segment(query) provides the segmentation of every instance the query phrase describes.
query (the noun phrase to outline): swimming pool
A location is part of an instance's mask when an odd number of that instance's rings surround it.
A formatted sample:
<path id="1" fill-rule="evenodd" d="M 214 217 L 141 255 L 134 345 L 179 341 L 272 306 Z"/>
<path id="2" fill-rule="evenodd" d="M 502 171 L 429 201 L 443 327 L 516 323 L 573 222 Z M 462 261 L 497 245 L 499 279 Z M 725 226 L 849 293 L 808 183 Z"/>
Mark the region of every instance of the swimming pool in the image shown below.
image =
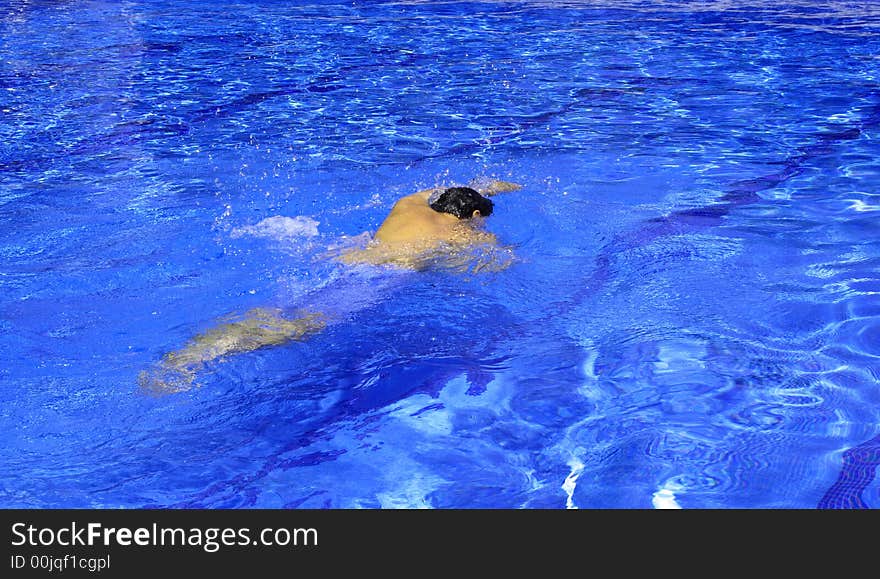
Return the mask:
<path id="1" fill-rule="evenodd" d="M 880 458 L 880 248 L 877 244 L 880 10 L 847 2 L 754 2 L 742 9 L 725 2 L 245 2 L 223 6 L 198 0 L 0 2 L 0 410 L 0 507 L 411 508 L 795 508 L 880 506 L 875 470 Z M 376 228 L 397 198 L 423 188 L 464 182 L 481 175 L 519 182 L 524 189 L 498 197 L 487 227 L 518 256 L 503 272 L 432 271 L 359 277 L 325 258 L 327 248 Z M 304 341 L 231 357 L 206 368 L 194 389 L 165 396 L 147 396 L 138 386 L 139 373 L 225 316 L 268 305 L 293 307 L 323 291 L 345 310 L 345 319 Z"/>

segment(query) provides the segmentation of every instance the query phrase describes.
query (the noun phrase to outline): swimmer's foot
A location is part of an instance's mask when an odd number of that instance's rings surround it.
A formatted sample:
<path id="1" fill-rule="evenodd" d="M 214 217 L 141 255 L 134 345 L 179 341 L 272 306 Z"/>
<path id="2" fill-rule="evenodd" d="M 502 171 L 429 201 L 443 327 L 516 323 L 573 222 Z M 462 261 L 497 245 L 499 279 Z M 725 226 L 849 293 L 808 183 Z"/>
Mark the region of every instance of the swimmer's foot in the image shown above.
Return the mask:
<path id="1" fill-rule="evenodd" d="M 138 381 L 141 390 L 146 393 L 157 396 L 168 394 L 183 392 L 191 389 L 195 384 L 196 371 L 188 368 L 171 366 L 164 363 L 159 363 L 153 369 L 143 371 L 139 374 Z"/>

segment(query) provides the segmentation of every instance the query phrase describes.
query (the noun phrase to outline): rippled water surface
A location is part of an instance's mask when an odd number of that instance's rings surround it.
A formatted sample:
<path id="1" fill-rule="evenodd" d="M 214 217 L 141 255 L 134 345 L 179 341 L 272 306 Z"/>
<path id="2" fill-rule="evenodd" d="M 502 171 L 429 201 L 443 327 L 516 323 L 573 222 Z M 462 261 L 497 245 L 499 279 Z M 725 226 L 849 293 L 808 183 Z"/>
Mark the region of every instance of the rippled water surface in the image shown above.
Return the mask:
<path id="1" fill-rule="evenodd" d="M 374 2 L 32 1 L 0 1 L 0 505 L 6 507 L 250 507 L 755 508 L 880 507 L 876 467 L 880 461 L 880 226 L 880 147 L 880 10 L 849 2 Z M 350 269 L 327 260 L 327 249 L 377 228 L 397 198 L 421 188 L 466 182 L 479 174 L 519 182 L 523 190 L 499 196 L 487 225 L 518 257 L 502 272 L 381 272 Z M 137 375 L 222 317 L 262 306 L 294 308 L 309 301 L 337 309 L 341 319 L 307 340 L 211 362 L 190 391 L 158 397 L 140 391 Z"/>

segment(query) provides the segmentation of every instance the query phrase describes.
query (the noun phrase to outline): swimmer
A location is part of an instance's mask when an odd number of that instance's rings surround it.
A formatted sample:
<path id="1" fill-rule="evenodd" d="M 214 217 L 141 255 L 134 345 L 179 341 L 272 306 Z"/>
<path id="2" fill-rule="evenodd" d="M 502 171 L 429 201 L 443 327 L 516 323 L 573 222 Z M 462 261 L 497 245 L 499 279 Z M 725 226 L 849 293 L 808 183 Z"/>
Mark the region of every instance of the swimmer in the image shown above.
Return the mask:
<path id="1" fill-rule="evenodd" d="M 399 199 L 366 248 L 348 251 L 340 256 L 339 260 L 345 263 L 366 263 L 378 265 L 389 265 L 413 269 L 424 269 L 439 254 L 453 254 L 481 244 L 496 245 L 497 241 L 493 234 L 480 230 L 481 218 L 491 215 L 494 203 L 482 194 L 491 195 L 518 187 L 510 183 L 493 181 L 481 193 L 470 187 L 437 188 L 420 191 Z"/>
<path id="2" fill-rule="evenodd" d="M 521 189 L 518 184 L 496 180 L 482 179 L 472 181 L 468 187 L 434 188 L 417 192 L 399 199 L 365 248 L 348 249 L 335 258 L 344 264 L 367 264 L 423 271 L 443 257 L 452 259 L 480 246 L 497 247 L 497 241 L 494 235 L 481 229 L 483 219 L 492 213 L 494 204 L 488 197 L 501 193 Z M 231 355 L 303 339 L 323 329 L 327 323 L 327 317 L 319 312 L 303 311 L 290 320 L 277 309 L 258 308 L 248 312 L 239 319 L 231 319 L 193 338 L 180 350 L 166 354 L 153 370 L 140 372 L 139 383 L 143 391 L 158 394 L 179 392 L 191 389 L 199 371 L 209 362 Z"/>

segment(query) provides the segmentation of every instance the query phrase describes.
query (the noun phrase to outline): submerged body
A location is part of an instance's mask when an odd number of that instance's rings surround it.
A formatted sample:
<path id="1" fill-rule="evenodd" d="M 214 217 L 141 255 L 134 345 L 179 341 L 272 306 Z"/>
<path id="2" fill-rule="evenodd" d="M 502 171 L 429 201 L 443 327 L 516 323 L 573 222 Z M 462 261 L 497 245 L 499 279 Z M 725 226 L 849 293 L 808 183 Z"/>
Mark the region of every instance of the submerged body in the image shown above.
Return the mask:
<path id="1" fill-rule="evenodd" d="M 399 199 L 365 248 L 348 250 L 335 258 L 342 263 L 379 265 L 410 270 L 423 270 L 443 260 L 447 267 L 455 267 L 464 255 L 479 247 L 492 248 L 498 246 L 495 236 L 480 229 L 483 215 L 491 214 L 492 202 L 480 196 L 516 190 L 521 186 L 512 183 L 491 180 L 478 184 L 480 192 L 467 188 L 437 188 L 420 191 Z M 227 321 L 191 339 L 182 349 L 166 354 L 153 370 L 140 373 L 139 384 L 143 390 L 157 394 L 185 391 L 191 388 L 199 371 L 209 362 L 226 356 L 303 339 L 325 327 L 328 320 L 327 313 L 304 311 L 292 320 L 283 316 L 281 310 L 260 308 L 247 312 L 241 319 Z M 450 191 L 465 189 L 482 199 L 476 204 L 444 205 Z M 502 269 L 510 264 L 509 260 L 494 263 L 494 269 Z M 474 266 L 475 272 L 488 266 Z"/>

